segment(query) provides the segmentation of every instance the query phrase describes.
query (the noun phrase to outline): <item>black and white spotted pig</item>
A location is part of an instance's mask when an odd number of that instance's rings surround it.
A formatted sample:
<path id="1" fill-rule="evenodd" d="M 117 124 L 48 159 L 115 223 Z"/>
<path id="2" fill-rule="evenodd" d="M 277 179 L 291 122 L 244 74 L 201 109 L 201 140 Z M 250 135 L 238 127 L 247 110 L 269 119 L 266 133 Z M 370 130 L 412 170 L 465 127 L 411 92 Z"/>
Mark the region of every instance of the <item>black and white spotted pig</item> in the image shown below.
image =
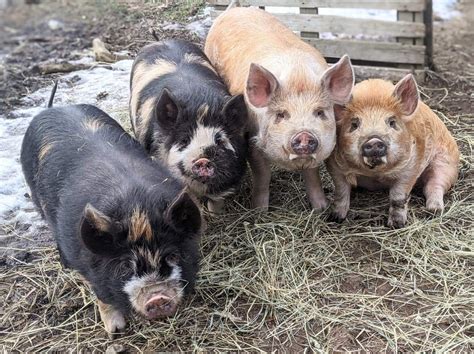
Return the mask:
<path id="1" fill-rule="evenodd" d="M 37 115 L 32 121 L 24 137 L 21 154 L 22 167 L 34 202 L 50 226 L 57 242 L 62 262 L 65 266 L 76 270 L 83 276 L 97 296 L 100 313 L 106 329 L 110 334 L 125 328 L 125 317 L 132 309 L 149 319 L 173 315 L 183 295 L 193 288 L 199 261 L 198 239 L 201 231 L 201 217 L 199 209 L 181 183 L 170 174 L 166 168 L 151 160 L 140 144 L 123 130 L 119 124 L 98 108 L 88 105 L 76 105 L 58 108 L 50 108 Z"/>
<path id="2" fill-rule="evenodd" d="M 169 40 L 148 45 L 140 51 L 133 65 L 131 76 L 131 90 L 130 109 L 131 121 L 136 137 L 152 157 L 165 163 L 176 177 L 185 183 L 196 196 L 207 198 L 209 210 L 216 213 L 221 212 L 224 205 L 224 198 L 236 190 L 245 172 L 246 164 L 247 145 L 245 134 L 248 117 L 243 95 L 231 96 L 223 82 L 209 62 L 206 56 L 196 45 L 180 40 Z"/>

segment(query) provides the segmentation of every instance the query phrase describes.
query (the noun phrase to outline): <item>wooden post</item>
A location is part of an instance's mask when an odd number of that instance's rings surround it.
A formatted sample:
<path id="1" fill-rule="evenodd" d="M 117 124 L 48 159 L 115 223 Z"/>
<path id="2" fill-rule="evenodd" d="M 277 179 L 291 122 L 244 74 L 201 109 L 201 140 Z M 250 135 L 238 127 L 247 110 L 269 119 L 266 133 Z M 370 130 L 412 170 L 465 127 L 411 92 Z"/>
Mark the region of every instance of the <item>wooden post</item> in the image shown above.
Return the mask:
<path id="1" fill-rule="evenodd" d="M 425 34 L 424 43 L 426 47 L 425 52 L 425 64 L 430 70 L 434 69 L 433 54 L 433 17 L 432 0 L 426 0 L 425 5 L 424 18 L 425 30 Z"/>
<path id="2" fill-rule="evenodd" d="M 300 14 L 318 14 L 318 8 L 300 8 Z M 319 33 L 315 32 L 301 32 L 301 37 L 310 38 L 319 38 Z"/>

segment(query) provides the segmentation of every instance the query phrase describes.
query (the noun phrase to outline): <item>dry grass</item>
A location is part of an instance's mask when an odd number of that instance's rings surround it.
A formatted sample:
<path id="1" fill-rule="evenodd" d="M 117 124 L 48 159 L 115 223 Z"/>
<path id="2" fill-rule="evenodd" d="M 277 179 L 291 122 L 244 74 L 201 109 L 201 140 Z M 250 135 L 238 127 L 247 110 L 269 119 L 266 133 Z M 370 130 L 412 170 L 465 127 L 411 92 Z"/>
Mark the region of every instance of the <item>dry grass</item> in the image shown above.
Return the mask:
<path id="1" fill-rule="evenodd" d="M 410 203 L 410 225 L 400 231 L 385 228 L 388 200 L 385 193 L 355 192 L 349 220 L 341 225 L 325 221 L 326 216 L 310 212 L 298 174 L 278 173 L 273 184 L 273 203 L 282 207 L 267 214 L 256 214 L 243 208 L 248 205 L 249 183 L 244 185 L 240 194 L 229 206 L 229 213 L 222 218 L 210 220 L 209 229 L 202 239 L 202 266 L 196 292 L 174 318 L 152 323 L 137 318 L 131 319 L 126 333 L 115 342 L 130 350 L 273 350 L 281 348 L 292 350 L 375 350 L 408 351 L 447 350 L 473 351 L 474 298 L 473 243 L 474 208 L 472 190 L 472 130 L 469 126 L 472 116 L 446 119 L 464 150 L 461 180 L 448 197 L 447 208 L 441 216 L 432 216 L 423 209 L 424 199 L 415 194 Z M 0 298 L 5 305 L 1 313 L 0 322 L 3 350 L 103 350 L 113 343 L 107 339 L 91 294 L 75 273 L 61 269 L 56 251 L 52 248 L 30 250 L 36 260 L 7 269 L 0 275 Z M 330 182 L 325 175 L 325 185 L 330 187 Z"/>

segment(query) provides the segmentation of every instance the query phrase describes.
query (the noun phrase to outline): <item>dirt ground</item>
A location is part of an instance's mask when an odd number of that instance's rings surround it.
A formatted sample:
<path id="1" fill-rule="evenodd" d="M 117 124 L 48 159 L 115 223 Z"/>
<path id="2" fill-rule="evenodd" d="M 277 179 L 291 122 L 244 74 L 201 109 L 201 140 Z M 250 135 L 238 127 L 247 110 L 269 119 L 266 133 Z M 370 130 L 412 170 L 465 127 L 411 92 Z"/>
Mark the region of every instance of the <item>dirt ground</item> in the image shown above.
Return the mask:
<path id="1" fill-rule="evenodd" d="M 388 207 L 386 193 L 355 192 L 349 220 L 341 225 L 326 221 L 327 213 L 320 216 L 312 214 L 305 198 L 300 176 L 279 172 L 272 182 L 272 202 L 282 208 L 265 215 L 248 211 L 250 187 L 248 179 L 229 207 L 229 213 L 218 220 L 210 219 L 208 232 L 203 238 L 201 271 L 196 292 L 174 318 L 152 323 L 132 317 L 124 335 L 114 341 L 106 338 L 93 297 L 75 273 L 61 269 L 51 235 L 46 227 L 39 230 L 35 238 L 18 245 L 14 239 L 28 228 L 28 224 L 0 229 L 0 248 L 7 249 L 0 260 L 0 301 L 5 304 L 0 310 L 0 350 L 5 351 L 75 350 L 144 351 L 149 350 L 172 351 L 181 350 L 310 351 L 474 351 L 474 197 L 473 188 L 474 78 L 474 30 L 472 24 L 474 6 L 463 5 L 461 17 L 435 23 L 435 71 L 429 72 L 426 82 L 420 84 L 423 100 L 437 112 L 454 135 L 462 152 L 459 184 L 448 194 L 446 212 L 440 216 L 431 215 L 423 209 L 423 199 L 416 191 L 410 203 L 410 226 L 400 231 L 389 230 L 384 226 Z M 150 4 L 121 5 L 104 2 L 43 1 L 38 5 L 25 5 L 4 11 L 0 15 L 0 75 L 1 114 L 11 119 L 10 112 L 24 103 L 20 99 L 63 74 L 40 75 L 38 64 L 51 60 L 60 62 L 80 59 L 83 50 L 90 50 L 93 37 L 100 37 L 112 51 L 126 51 L 131 58 L 146 43 L 154 40 L 149 31 L 152 27 L 160 38 L 184 38 L 202 45 L 202 38 L 168 24 L 172 22 L 186 23 L 203 5 L 203 1 L 172 2 L 168 5 Z M 331 183 L 325 175 L 326 193 L 332 195 Z M 47 22 L 53 19 L 60 23 L 56 27 Z"/>

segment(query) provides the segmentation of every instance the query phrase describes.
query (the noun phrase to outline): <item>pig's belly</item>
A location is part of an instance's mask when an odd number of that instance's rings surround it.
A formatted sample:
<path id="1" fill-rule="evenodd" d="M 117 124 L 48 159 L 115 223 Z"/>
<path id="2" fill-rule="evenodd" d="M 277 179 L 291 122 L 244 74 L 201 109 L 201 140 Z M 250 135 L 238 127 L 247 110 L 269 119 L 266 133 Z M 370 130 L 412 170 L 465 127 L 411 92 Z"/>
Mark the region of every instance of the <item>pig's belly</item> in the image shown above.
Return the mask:
<path id="1" fill-rule="evenodd" d="M 391 186 L 389 182 L 364 176 L 357 176 L 357 187 L 361 187 L 371 191 L 374 191 L 387 189 Z"/>

